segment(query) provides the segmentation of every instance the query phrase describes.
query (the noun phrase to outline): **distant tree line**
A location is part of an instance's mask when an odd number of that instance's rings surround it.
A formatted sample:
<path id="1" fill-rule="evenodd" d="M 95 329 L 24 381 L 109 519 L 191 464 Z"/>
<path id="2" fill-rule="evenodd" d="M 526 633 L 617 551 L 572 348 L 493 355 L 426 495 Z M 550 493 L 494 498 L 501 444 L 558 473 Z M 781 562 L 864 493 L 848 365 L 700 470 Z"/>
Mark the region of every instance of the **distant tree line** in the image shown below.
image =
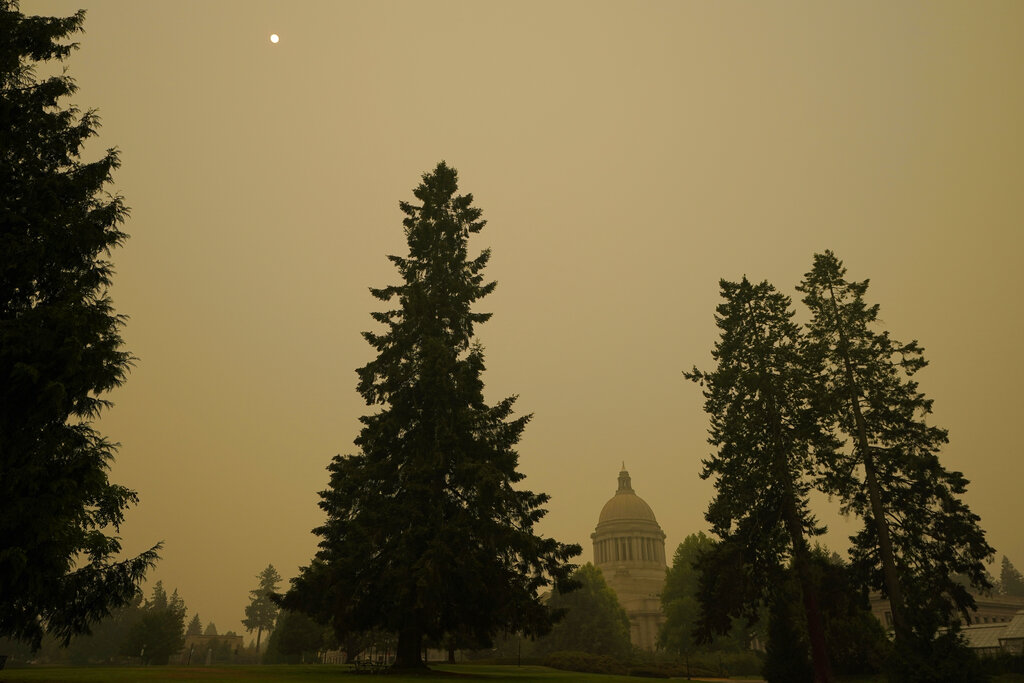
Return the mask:
<path id="1" fill-rule="evenodd" d="M 240 648 L 235 632 L 220 633 L 212 620 L 204 626 L 199 614 L 195 612 L 186 624 L 187 609 L 176 589 L 168 595 L 161 581 L 157 581 L 146 598 L 138 591 L 129 604 L 116 609 L 91 627 L 90 633 L 74 636 L 65 647 L 59 639 L 49 636 L 43 638 L 37 651 L 28 643 L 0 639 L 0 650 L 22 661 L 34 660 L 50 663 L 85 664 L 111 664 L 128 663 L 159 665 L 171 662 L 190 665 L 259 662 L 262 654 L 255 640 Z M 276 591 L 280 577 L 271 564 L 258 575 L 258 587 L 250 592 L 251 601 L 245 610 L 244 626 L 258 634 L 272 632 L 282 624 L 278 607 L 267 597 Z M 268 661 L 292 661 L 291 653 L 318 652 L 331 643 L 318 637 L 314 645 L 286 628 L 282 638 L 278 638 L 269 649 Z M 317 625 L 318 636 L 324 636 L 325 627 Z M 201 636 L 188 645 L 189 636 Z"/>
<path id="2" fill-rule="evenodd" d="M 137 593 L 128 605 L 116 609 L 107 617 L 92 626 L 91 633 L 73 637 L 65 648 L 58 638 L 46 637 L 40 644 L 41 650 L 34 654 L 29 644 L 7 643 L 7 650 L 18 659 L 35 659 L 52 663 L 89 664 L 111 664 L 131 662 L 146 664 L 167 664 L 170 657 L 180 652 L 184 643 L 186 607 L 176 589 L 169 596 L 161 581 L 157 581 L 148 597 L 144 598 L 142 593 Z"/>

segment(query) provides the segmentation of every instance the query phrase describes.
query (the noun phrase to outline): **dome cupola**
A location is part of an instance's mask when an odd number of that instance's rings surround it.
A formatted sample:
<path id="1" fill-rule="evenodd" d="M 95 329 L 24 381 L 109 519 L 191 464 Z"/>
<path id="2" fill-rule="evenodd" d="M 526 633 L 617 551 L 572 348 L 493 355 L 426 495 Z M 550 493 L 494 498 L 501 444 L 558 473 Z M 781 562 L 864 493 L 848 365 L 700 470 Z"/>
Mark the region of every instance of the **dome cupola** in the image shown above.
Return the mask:
<path id="1" fill-rule="evenodd" d="M 636 495 L 631 486 L 631 479 L 623 464 L 623 469 L 619 472 L 618 489 L 615 495 L 604 505 L 599 516 L 598 525 L 608 522 L 631 520 L 649 521 L 657 525 L 657 521 L 651 508 L 643 499 Z"/>

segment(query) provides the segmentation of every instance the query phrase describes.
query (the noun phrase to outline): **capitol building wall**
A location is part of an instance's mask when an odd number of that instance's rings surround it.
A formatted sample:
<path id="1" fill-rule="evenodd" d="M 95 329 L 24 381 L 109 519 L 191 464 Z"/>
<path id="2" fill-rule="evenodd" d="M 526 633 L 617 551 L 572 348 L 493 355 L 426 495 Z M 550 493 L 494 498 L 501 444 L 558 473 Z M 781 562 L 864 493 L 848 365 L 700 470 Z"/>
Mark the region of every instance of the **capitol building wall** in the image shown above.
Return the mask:
<path id="1" fill-rule="evenodd" d="M 650 506 L 633 491 L 629 474 L 624 466 L 618 477 L 618 488 L 615 494 L 603 507 L 592 539 L 595 565 L 600 569 L 607 583 L 615 592 L 630 621 L 632 643 L 643 650 L 654 650 L 659 627 L 664 621 L 661 609 L 660 595 L 665 583 L 666 566 L 665 549 L 665 535 L 658 523 Z"/>

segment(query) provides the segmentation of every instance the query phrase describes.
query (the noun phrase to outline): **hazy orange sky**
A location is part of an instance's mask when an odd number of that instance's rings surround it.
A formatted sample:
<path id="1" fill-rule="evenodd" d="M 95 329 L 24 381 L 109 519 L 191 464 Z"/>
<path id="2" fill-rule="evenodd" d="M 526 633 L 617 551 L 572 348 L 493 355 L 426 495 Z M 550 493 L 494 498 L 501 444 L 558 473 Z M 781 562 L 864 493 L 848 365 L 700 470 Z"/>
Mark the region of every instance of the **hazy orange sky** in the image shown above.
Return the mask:
<path id="1" fill-rule="evenodd" d="M 935 405 L 934 423 L 951 430 L 943 461 L 972 480 L 967 498 L 996 550 L 1024 569 L 1021 436 L 1024 150 L 1024 2 L 456 2 L 22 1 L 25 13 L 67 15 L 83 5 L 89 9 L 80 48 L 67 63 L 80 88 L 73 103 L 100 111 L 104 125 L 87 158 L 112 145 L 123 151 L 114 186 L 132 208 L 128 245 L 114 254 L 116 310 L 131 317 L 123 336 L 139 361 L 100 429 L 122 445 L 112 478 L 140 492 L 123 533 L 127 551 L 138 552 L 163 539 L 163 559 L 153 573 L 221 631 L 238 630 L 256 573 L 272 562 L 287 579 L 312 557 L 328 461 L 335 453 L 351 453 L 363 406 L 353 371 L 372 357 L 361 336 L 379 305 L 367 290 L 398 281 L 386 254 L 405 252 L 398 203 L 441 158 L 455 167 L 490 224 L 470 245 L 494 248 L 489 274 L 500 286 L 479 308 L 495 314 L 478 332 L 487 352 L 487 398 L 519 394 L 519 411 L 535 413 L 519 449 L 527 487 L 552 494 L 543 534 L 584 544 L 583 562 L 593 559 L 588 537 L 625 461 L 637 492 L 650 503 L 666 533 L 669 554 L 685 535 L 702 529 L 712 486 L 697 477 L 708 448 L 700 391 L 680 374 L 694 365 L 710 369 L 719 278 L 767 279 L 790 295 L 818 250 L 834 249 L 854 278 L 872 278 L 869 295 L 896 339 L 919 339 L 931 364 L 918 378 Z M 842 551 L 849 528 L 822 499 L 815 508 L 834 526 L 828 544 Z"/>

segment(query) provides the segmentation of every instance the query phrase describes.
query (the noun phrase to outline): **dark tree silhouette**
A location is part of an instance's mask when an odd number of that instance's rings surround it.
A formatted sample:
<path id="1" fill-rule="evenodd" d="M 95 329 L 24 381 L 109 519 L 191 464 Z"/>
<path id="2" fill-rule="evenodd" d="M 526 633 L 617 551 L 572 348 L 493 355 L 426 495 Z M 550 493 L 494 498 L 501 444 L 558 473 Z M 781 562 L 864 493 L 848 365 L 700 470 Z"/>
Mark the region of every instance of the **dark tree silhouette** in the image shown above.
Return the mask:
<path id="1" fill-rule="evenodd" d="M 472 206 L 472 195 L 457 195 L 457 172 L 442 161 L 413 192 L 420 204 L 400 203 L 409 255 L 389 257 L 401 274 L 402 284 L 370 290 L 376 298 L 396 307 L 372 315 L 385 331 L 363 333 L 378 357 L 359 370 L 358 390 L 369 405 L 380 409 L 363 417 L 357 454 L 335 457 L 329 467 L 331 485 L 320 495 L 327 522 L 314 531 L 322 538 L 315 560 L 294 581 L 283 603 L 333 625 L 339 637 L 377 627 L 398 633 L 396 668 L 422 667 L 421 646 L 425 637 L 437 641 L 451 633 L 486 643 L 500 629 L 541 633 L 551 627 L 551 613 L 539 599 L 540 590 L 567 579 L 580 548 L 537 536 L 532 528 L 544 515 L 548 496 L 515 488 L 522 479 L 515 447 L 530 416 L 511 418 L 515 396 L 488 406 L 483 397 L 484 348 L 474 340 L 474 329 L 491 315 L 472 311 L 473 305 L 496 287 L 482 277 L 491 252 L 468 257 L 468 238 L 482 229 L 481 210 Z"/>
<path id="2" fill-rule="evenodd" d="M 267 651 L 263 661 L 269 664 L 291 663 L 295 664 L 313 661 L 319 651 L 330 646 L 326 627 L 303 613 L 280 610 L 273 629 L 268 639 Z"/>
<path id="3" fill-rule="evenodd" d="M 1004 555 L 1001 562 L 1001 569 L 999 583 L 1002 593 L 1012 596 L 1019 597 L 1024 597 L 1024 575 L 1014 567 L 1008 558 Z"/>
<path id="4" fill-rule="evenodd" d="M 851 585 L 848 566 L 837 556 L 817 547 L 811 552 L 811 563 L 821 602 L 830 661 L 835 671 L 842 675 L 865 675 L 880 671 L 888 653 L 888 642 L 880 622 L 871 614 L 866 593 Z M 762 674 L 768 683 L 799 683 L 813 679 L 811 664 L 807 657 L 807 634 L 801 623 L 802 606 L 798 581 L 790 568 L 779 587 L 780 599 L 775 600 L 768 616 L 768 637 Z"/>
<path id="5" fill-rule="evenodd" d="M 93 423 L 109 402 L 101 397 L 124 381 L 132 360 L 119 335 L 124 319 L 115 313 L 107 292 L 113 275 L 108 253 L 127 238 L 120 228 L 128 212 L 121 199 L 106 190 L 119 158 L 113 149 L 94 162 L 80 162 L 80 149 L 98 128 L 97 114 L 63 106 L 60 101 L 76 90 L 67 74 L 37 79 L 34 70 L 37 63 L 65 60 L 76 46 L 66 39 L 82 29 L 83 11 L 65 19 L 22 15 L 15 0 L 0 0 L 0 389 L 0 634 L 38 645 L 45 631 L 66 642 L 117 608 L 131 603 L 146 570 L 156 561 L 158 546 L 132 559 L 116 561 L 122 549 L 116 534 L 127 507 L 137 501 L 136 493 L 107 479 L 116 446 L 94 430 Z"/>
<path id="6" fill-rule="evenodd" d="M 808 354 L 798 326 L 792 320 L 790 299 L 765 282 L 753 286 L 745 277 L 740 283 L 721 281 L 722 302 L 717 308 L 716 322 L 722 333 L 712 354 L 719 364 L 714 372 L 701 372 L 695 368 L 685 376 L 704 386 L 705 410 L 710 416 L 709 442 L 718 449 L 703 462 L 702 478 L 713 477 L 717 492 L 705 516 L 722 542 L 721 556 L 739 548 L 746 572 L 761 577 L 760 581 L 748 581 L 746 585 L 758 587 L 738 612 L 719 622 L 724 627 L 733 617 L 753 616 L 753 600 L 771 600 L 770 586 L 777 585 L 785 558 L 791 556 L 801 589 L 816 682 L 832 680 L 816 588 L 812 577 L 807 537 L 823 532 L 809 512 L 807 498 L 814 469 L 813 451 L 828 445 L 830 440 L 809 399 L 816 372 L 812 354 Z M 725 605 L 701 604 L 704 611 L 721 611 Z"/>
<path id="7" fill-rule="evenodd" d="M 932 405 L 911 377 L 927 364 L 916 341 L 905 344 L 893 340 L 887 331 L 877 329 L 879 305 L 868 305 L 864 299 L 869 281 L 848 281 L 843 263 L 830 251 L 815 255 L 813 267 L 798 287 L 812 315 L 807 335 L 825 361 L 818 401 L 849 447 L 822 451 L 823 490 L 838 497 L 845 511 L 863 519 L 863 528 L 852 540 L 852 568 L 863 586 L 882 590 L 890 602 L 898 646 L 907 645 L 912 637 L 931 642 L 939 628 L 948 625 L 958 609 L 965 614 L 975 601 L 957 574 L 982 591 L 992 588 L 983 564 L 994 554 L 976 517 L 962 499 L 968 482 L 960 472 L 946 470 L 939 461 L 938 450 L 948 441 L 946 430 L 927 424 Z"/>
<path id="8" fill-rule="evenodd" d="M 131 629 L 122 647 L 123 654 L 140 658 L 146 664 L 167 664 L 170 656 L 180 651 L 184 644 L 186 606 L 175 589 L 168 597 L 161 581 L 157 581 L 153 589 L 151 597 L 142 605 L 142 617 Z"/>
<path id="9" fill-rule="evenodd" d="M 242 623 L 249 633 L 256 629 L 257 633 L 256 646 L 258 651 L 263 631 L 273 629 L 279 609 L 277 605 L 271 598 L 276 592 L 281 579 L 280 575 L 272 565 L 268 565 L 257 577 L 259 583 L 256 589 L 250 590 L 251 602 L 245 609 L 245 616 Z"/>

